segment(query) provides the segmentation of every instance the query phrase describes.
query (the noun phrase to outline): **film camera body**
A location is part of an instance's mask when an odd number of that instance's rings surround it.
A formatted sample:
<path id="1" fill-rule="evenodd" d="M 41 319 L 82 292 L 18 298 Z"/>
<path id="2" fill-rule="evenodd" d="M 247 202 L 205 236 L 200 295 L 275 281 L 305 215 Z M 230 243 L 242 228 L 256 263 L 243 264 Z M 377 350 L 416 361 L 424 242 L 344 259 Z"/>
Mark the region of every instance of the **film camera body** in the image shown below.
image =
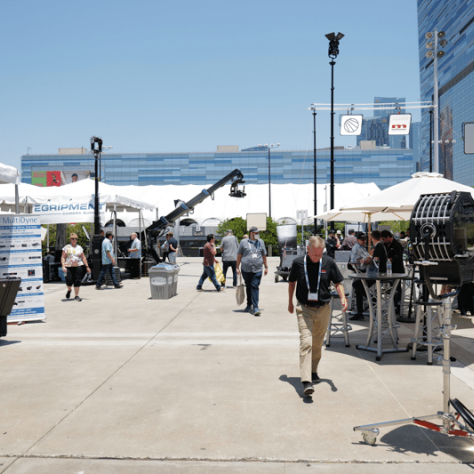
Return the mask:
<path id="1" fill-rule="evenodd" d="M 474 281 L 474 201 L 470 193 L 466 192 L 453 191 L 449 193 L 422 195 L 413 209 L 410 224 L 410 236 L 416 260 L 423 262 L 424 276 L 427 282 L 457 286 Z"/>

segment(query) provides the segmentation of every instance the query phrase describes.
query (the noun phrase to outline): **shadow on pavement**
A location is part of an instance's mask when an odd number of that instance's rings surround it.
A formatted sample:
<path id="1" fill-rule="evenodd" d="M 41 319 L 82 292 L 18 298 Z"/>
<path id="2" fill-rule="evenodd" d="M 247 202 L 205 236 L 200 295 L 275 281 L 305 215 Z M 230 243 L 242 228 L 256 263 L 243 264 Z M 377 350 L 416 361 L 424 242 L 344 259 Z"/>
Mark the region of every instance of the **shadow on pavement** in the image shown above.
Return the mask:
<path id="1" fill-rule="evenodd" d="M 425 429 L 412 425 L 403 425 L 381 436 L 374 445 L 374 449 L 379 445 L 383 443 L 390 451 L 401 454 L 407 454 L 411 453 L 420 454 L 424 454 L 431 457 L 438 457 L 440 452 L 449 455 L 463 463 L 472 464 L 471 468 L 474 468 L 474 443 L 469 439 L 457 437 L 450 437 L 437 432 Z M 360 444 L 365 444 L 361 438 Z"/>
<path id="2" fill-rule="evenodd" d="M 299 377 L 289 377 L 285 374 L 279 377 L 280 381 L 288 383 L 293 386 L 295 390 L 300 397 L 304 403 L 313 403 L 312 396 L 305 396 L 303 392 L 303 386 Z M 314 383 L 315 389 L 317 391 L 317 386 L 326 383 L 330 386 L 332 391 L 335 392 L 338 390 L 331 379 L 320 379 L 318 382 Z"/>

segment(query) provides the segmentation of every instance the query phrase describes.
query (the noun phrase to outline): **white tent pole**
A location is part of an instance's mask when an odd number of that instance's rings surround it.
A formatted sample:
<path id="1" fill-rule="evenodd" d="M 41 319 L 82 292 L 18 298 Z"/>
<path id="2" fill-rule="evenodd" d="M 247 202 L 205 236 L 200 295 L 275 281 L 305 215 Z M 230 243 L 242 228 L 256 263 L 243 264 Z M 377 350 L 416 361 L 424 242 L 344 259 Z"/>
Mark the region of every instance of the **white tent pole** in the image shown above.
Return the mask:
<path id="1" fill-rule="evenodd" d="M 17 184 L 15 184 L 15 214 L 19 214 L 20 213 L 19 206 L 19 185 Z"/>
<path id="2" fill-rule="evenodd" d="M 49 255 L 50 245 L 50 238 L 49 234 L 50 224 L 47 224 L 47 255 Z"/>

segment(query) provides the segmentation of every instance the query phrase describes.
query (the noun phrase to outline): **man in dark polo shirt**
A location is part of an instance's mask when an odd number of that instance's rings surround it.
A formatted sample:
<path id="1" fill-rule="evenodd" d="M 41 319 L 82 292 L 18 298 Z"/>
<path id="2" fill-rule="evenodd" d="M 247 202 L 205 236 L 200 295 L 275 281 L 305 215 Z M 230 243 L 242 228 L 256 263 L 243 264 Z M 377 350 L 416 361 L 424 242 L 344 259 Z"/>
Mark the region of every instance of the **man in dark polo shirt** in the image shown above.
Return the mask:
<path id="1" fill-rule="evenodd" d="M 317 372 L 319 362 L 321 358 L 321 351 L 330 316 L 330 284 L 334 283 L 342 303 L 343 312 L 347 310 L 347 301 L 342 283 L 344 278 L 333 259 L 323 254 L 325 243 L 320 237 L 314 236 L 310 238 L 306 256 L 296 258 L 293 262 L 289 278 L 289 301 L 288 310 L 291 314 L 294 312 L 293 297 L 296 288 L 297 305 L 296 310 L 300 335 L 300 371 L 304 394 L 311 395 L 314 391 L 313 382 L 320 381 Z"/>
<path id="2" fill-rule="evenodd" d="M 204 282 L 207 278 L 210 278 L 215 287 L 218 292 L 223 290 L 226 288 L 221 286 L 217 280 L 214 267 L 216 251 L 215 244 L 215 238 L 213 234 L 209 234 L 207 237 L 207 242 L 204 247 L 203 254 L 203 273 L 198 283 L 197 288 L 198 292 L 202 290 L 202 286 Z"/>

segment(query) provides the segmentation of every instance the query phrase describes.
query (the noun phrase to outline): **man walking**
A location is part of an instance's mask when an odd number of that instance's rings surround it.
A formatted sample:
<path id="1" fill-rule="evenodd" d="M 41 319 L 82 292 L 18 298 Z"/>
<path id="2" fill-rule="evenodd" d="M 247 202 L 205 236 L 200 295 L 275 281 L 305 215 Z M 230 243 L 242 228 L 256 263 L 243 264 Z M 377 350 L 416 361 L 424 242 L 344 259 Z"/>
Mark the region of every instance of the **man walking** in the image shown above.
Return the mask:
<path id="1" fill-rule="evenodd" d="M 130 249 L 128 249 L 129 254 L 131 261 L 131 275 L 132 279 L 140 279 L 140 272 L 141 250 L 141 243 L 138 238 L 136 233 L 132 233 L 131 236 L 132 244 Z"/>
<path id="2" fill-rule="evenodd" d="M 245 309 L 246 312 L 250 312 L 253 305 L 253 312 L 254 316 L 260 316 L 259 303 L 259 288 L 262 276 L 262 264 L 264 267 L 264 275 L 268 275 L 268 268 L 265 245 L 263 241 L 259 237 L 259 229 L 254 226 L 249 229 L 250 238 L 241 241 L 237 254 L 237 261 L 236 263 L 237 273 L 240 273 L 240 265 L 242 265 L 242 275 L 245 281 L 247 297 L 247 306 Z"/>
<path id="3" fill-rule="evenodd" d="M 237 287 L 237 274 L 236 267 L 237 255 L 239 244 L 236 237 L 233 235 L 233 231 L 229 229 L 226 232 L 226 236 L 222 239 L 220 248 L 222 253 L 223 269 L 224 278 L 226 279 L 227 270 L 230 266 L 232 268 L 233 276 L 233 288 Z"/>
<path id="4" fill-rule="evenodd" d="M 297 305 L 296 310 L 300 335 L 300 372 L 304 395 L 311 395 L 314 391 L 313 382 L 319 382 L 318 370 L 322 347 L 330 316 L 330 283 L 334 284 L 341 301 L 343 311 L 348 310 L 343 283 L 344 278 L 334 260 L 323 254 L 325 243 L 320 237 L 312 236 L 309 240 L 309 244 L 307 248 L 307 255 L 296 258 L 293 262 L 289 278 L 289 299 L 288 310 L 291 315 L 294 311 L 293 296 L 296 290 Z"/>
<path id="5" fill-rule="evenodd" d="M 112 232 L 108 231 L 102 243 L 102 267 L 96 287 L 96 290 L 102 290 L 102 283 L 105 279 L 106 274 L 109 273 L 110 274 L 115 288 L 121 288 L 124 286 L 118 283 L 114 273 L 115 259 L 113 254 L 113 250 L 112 241 L 114 236 Z"/>
<path id="6" fill-rule="evenodd" d="M 209 234 L 207 237 L 207 242 L 204 247 L 203 254 L 204 259 L 203 262 L 203 273 L 201 276 L 196 289 L 201 292 L 202 286 L 206 278 L 210 278 L 215 287 L 218 292 L 225 289 L 225 285 L 223 288 L 217 280 L 214 268 L 214 264 L 216 261 L 215 257 L 216 253 L 215 242 L 215 238 L 213 234 Z"/>

